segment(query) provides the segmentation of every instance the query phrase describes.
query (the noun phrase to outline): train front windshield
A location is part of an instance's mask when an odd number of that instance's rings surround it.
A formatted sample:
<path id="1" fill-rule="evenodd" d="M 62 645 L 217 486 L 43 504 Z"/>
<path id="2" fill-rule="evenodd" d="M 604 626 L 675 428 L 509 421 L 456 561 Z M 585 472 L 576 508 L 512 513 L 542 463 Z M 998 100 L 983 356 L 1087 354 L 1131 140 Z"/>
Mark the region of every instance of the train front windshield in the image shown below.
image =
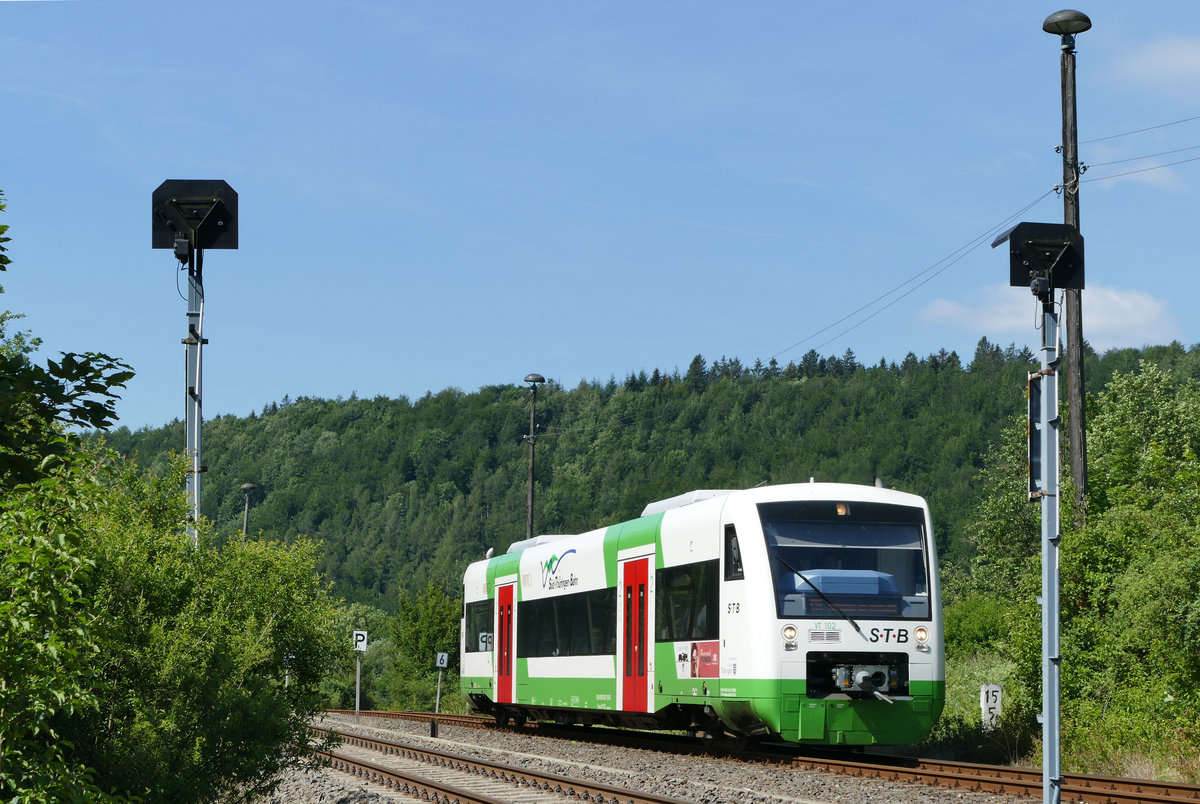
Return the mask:
<path id="1" fill-rule="evenodd" d="M 922 508 L 870 502 L 792 501 L 763 503 L 758 507 L 769 554 L 779 617 L 788 618 L 928 619 L 930 615 L 929 586 L 929 562 L 926 554 L 924 513 Z"/>

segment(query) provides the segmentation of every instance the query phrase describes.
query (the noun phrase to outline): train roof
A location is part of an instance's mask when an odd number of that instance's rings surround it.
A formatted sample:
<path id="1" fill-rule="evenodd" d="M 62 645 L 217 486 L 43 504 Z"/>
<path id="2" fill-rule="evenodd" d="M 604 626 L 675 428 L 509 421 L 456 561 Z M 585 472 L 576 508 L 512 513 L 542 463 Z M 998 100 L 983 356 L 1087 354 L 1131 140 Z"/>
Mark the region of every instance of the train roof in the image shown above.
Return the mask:
<path id="1" fill-rule="evenodd" d="M 882 492 L 899 497 L 908 497 L 918 501 L 920 498 L 908 493 L 884 488 L 879 480 L 872 486 L 838 483 L 819 483 L 812 479 L 807 483 L 794 483 L 768 486 L 762 483 L 752 489 L 706 489 L 696 490 L 651 503 L 646 506 L 641 515 L 647 516 L 738 493 L 760 490 L 763 494 L 784 493 L 799 494 L 806 498 L 812 495 L 848 495 L 854 497 L 869 489 L 874 493 Z M 801 491 L 807 487 L 808 491 Z"/>
<path id="2" fill-rule="evenodd" d="M 755 490 L 731 489 L 699 489 L 647 504 L 641 513 L 642 517 L 658 514 L 708 500 L 719 498 L 738 492 Z M 791 487 L 807 486 L 819 494 L 828 494 L 834 491 L 840 491 L 844 494 L 852 490 L 860 493 L 864 489 L 885 491 L 898 497 L 920 498 L 906 492 L 884 489 L 878 479 L 874 487 L 855 484 L 829 483 L 817 483 L 814 479 L 805 484 L 795 483 L 769 487 L 762 483 L 754 488 L 764 490 L 775 489 L 782 490 Z M 582 534 L 545 534 L 514 542 L 507 548 L 506 553 L 516 553 L 540 545 Z"/>
<path id="3" fill-rule="evenodd" d="M 506 552 L 511 553 L 519 552 L 525 549 L 572 536 L 577 534 L 545 534 L 530 538 L 516 541 L 509 546 Z"/>
<path id="4" fill-rule="evenodd" d="M 695 490 L 680 495 L 648 504 L 642 512 L 643 517 L 688 505 L 705 500 L 732 494 L 734 490 Z"/>

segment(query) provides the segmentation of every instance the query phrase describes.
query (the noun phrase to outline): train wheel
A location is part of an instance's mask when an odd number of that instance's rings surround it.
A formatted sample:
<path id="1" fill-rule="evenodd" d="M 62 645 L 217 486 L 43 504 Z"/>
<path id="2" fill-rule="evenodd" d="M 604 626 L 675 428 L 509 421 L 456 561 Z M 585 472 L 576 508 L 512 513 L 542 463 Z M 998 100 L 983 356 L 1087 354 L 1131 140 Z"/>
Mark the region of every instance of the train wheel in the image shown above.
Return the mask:
<path id="1" fill-rule="evenodd" d="M 746 735 L 741 735 L 726 733 L 720 742 L 720 746 L 731 753 L 740 753 L 745 752 L 751 743 L 751 739 Z"/>

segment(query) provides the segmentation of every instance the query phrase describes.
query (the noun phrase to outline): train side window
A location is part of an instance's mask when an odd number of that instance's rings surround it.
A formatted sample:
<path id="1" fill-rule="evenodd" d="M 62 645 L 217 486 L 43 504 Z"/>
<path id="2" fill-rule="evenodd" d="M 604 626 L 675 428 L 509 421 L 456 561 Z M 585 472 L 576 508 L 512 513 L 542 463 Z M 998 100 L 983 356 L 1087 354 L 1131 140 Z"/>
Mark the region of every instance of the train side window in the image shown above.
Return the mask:
<path id="1" fill-rule="evenodd" d="M 735 525 L 729 523 L 725 528 L 725 570 L 724 577 L 726 581 L 744 579 L 744 573 Z"/>
<path id="2" fill-rule="evenodd" d="M 553 599 L 526 600 L 518 603 L 518 621 L 521 625 L 517 630 L 516 650 L 518 658 L 550 656 L 555 655 L 555 616 Z"/>
<path id="3" fill-rule="evenodd" d="M 465 650 L 469 652 L 484 652 L 492 650 L 493 644 L 493 600 L 482 600 L 465 604 L 466 631 Z"/>
<path id="4" fill-rule="evenodd" d="M 656 584 L 656 642 L 718 639 L 719 583 L 718 561 L 714 560 L 658 569 Z"/>
<path id="5" fill-rule="evenodd" d="M 550 598 L 522 601 L 519 605 L 517 652 L 518 658 L 615 654 L 616 644 L 616 587 Z"/>

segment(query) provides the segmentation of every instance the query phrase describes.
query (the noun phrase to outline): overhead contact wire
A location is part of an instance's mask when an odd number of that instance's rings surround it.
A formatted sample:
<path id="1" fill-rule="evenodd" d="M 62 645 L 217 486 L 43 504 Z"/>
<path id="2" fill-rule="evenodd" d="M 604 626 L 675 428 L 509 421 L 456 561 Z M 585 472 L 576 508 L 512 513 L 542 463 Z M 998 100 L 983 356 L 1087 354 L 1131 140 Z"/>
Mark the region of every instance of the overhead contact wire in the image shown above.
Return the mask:
<path id="1" fill-rule="evenodd" d="M 1083 145 L 1109 140 L 1168 127 L 1197 120 L 1200 120 L 1200 115 L 1191 117 L 1171 122 L 1126 132 L 1093 139 L 1083 141 L 1077 144 Z"/>
<path id="2" fill-rule="evenodd" d="M 1092 182 L 1108 180 L 1131 175 L 1148 172 L 1191 162 L 1200 161 L 1200 156 L 1191 158 L 1154 166 L 1098 177 L 1087 179 L 1082 179 L 1081 182 Z"/>
<path id="3" fill-rule="evenodd" d="M 772 359 L 794 349 L 879 303 L 911 284 L 917 282 L 911 288 L 832 337 L 813 348 L 819 348 L 833 342 L 875 317 L 951 267 L 1052 193 L 1053 189 L 1047 191 L 1000 222 L 941 259 L 846 315 L 795 343 L 771 355 Z"/>

